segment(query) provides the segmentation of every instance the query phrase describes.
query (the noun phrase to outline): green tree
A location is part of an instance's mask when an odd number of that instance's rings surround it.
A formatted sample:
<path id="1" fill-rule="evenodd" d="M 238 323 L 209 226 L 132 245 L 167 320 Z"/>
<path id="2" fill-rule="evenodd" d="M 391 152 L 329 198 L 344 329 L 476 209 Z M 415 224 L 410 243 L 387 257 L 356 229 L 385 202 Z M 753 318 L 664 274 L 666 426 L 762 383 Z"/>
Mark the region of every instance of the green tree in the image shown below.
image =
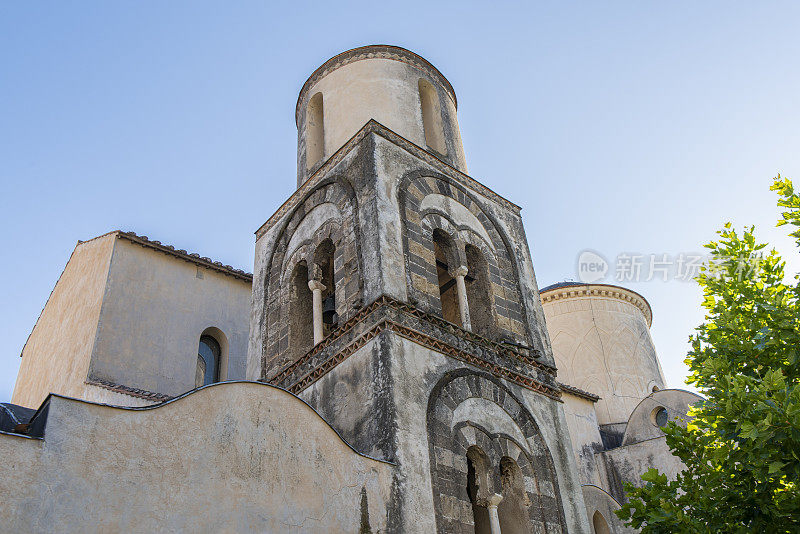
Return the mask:
<path id="1" fill-rule="evenodd" d="M 718 234 L 718 239 L 706 245 L 713 259 L 697 278 L 704 294 L 705 322 L 696 329 L 686 361 L 692 371 L 687 381 L 695 386 L 707 399 L 695 405 L 690 413 L 694 417 L 685 428 L 671 423 L 665 428 L 667 444 L 687 467 L 673 482 L 653 468 L 642 477 L 646 483 L 641 489 L 626 485 L 629 501 L 616 514 L 630 526 L 642 529 L 643 533 L 701 533 L 800 532 L 800 389 L 797 382 L 800 371 L 800 279 L 785 283 L 785 263 L 774 249 L 767 253 L 765 244 L 756 243 L 753 226 L 738 234 L 728 222 Z M 792 235 L 800 247 L 800 200 L 790 181 L 778 175 L 770 189 L 778 192 L 778 204 L 783 210 L 778 226 L 793 225 Z"/>

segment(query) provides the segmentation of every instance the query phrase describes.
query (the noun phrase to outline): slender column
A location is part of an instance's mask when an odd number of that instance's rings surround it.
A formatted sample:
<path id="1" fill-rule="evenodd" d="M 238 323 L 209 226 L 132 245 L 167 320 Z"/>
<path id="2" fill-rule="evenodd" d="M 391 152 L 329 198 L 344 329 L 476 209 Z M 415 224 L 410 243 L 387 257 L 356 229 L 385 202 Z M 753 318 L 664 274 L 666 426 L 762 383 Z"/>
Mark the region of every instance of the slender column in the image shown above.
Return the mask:
<path id="1" fill-rule="evenodd" d="M 491 534 L 501 534 L 498 512 L 497 508 L 499 504 L 503 499 L 502 495 L 495 493 L 488 498 L 488 507 L 487 505 L 490 521 L 490 528 Z"/>
<path id="2" fill-rule="evenodd" d="M 326 288 L 319 280 L 309 280 L 308 285 L 312 292 L 313 298 L 313 326 L 314 346 L 322 341 L 323 337 L 322 296 L 322 291 Z"/>
<path id="3" fill-rule="evenodd" d="M 468 267 L 461 265 L 449 273 L 455 278 L 456 282 L 458 299 L 460 314 L 462 322 L 462 327 L 467 330 L 471 330 L 471 323 L 469 313 L 466 289 L 465 281 L 465 277 L 468 272 Z"/>

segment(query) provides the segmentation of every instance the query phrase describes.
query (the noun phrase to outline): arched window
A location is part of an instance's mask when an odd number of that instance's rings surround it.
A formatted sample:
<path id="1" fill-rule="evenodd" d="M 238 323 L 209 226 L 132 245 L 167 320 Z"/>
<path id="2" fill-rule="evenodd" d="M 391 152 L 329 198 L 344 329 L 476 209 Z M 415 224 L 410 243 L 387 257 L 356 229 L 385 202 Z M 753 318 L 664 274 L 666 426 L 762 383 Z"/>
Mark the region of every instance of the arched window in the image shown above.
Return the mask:
<path id="1" fill-rule="evenodd" d="M 309 101 L 306 113 L 306 159 L 307 169 L 311 169 L 324 157 L 324 118 L 323 97 L 322 93 L 316 93 Z"/>
<path id="2" fill-rule="evenodd" d="M 603 516 L 599 511 L 595 511 L 592 519 L 594 534 L 611 534 L 611 531 L 607 522 Z"/>
<path id="3" fill-rule="evenodd" d="M 419 89 L 423 122 L 425 141 L 428 147 L 443 155 L 447 153 L 442 124 L 441 110 L 438 93 L 434 87 L 426 80 L 420 78 L 419 83 Z"/>
<path id="4" fill-rule="evenodd" d="M 517 463 L 509 457 L 503 457 L 500 463 L 500 476 L 503 498 L 498 507 L 498 514 L 501 530 L 505 534 L 521 534 L 531 532 L 528 510 L 530 504 L 525 491 L 522 473 Z"/>
<path id="5" fill-rule="evenodd" d="M 295 359 L 303 355 L 313 347 L 313 311 L 312 292 L 308 285 L 309 277 L 306 262 L 299 262 L 295 268 L 290 281 L 289 312 L 289 349 Z"/>
<path id="6" fill-rule="evenodd" d="M 455 258 L 455 246 L 451 238 L 444 232 L 438 229 L 433 231 L 433 236 L 438 280 L 440 297 L 442 309 L 442 317 L 446 320 L 459 326 L 463 326 L 459 307 L 458 292 L 456 281 L 450 273 L 451 263 L 452 259 Z"/>
<path id="7" fill-rule="evenodd" d="M 475 529 L 475 534 L 490 534 L 491 530 L 488 510 L 486 506 L 488 494 L 488 459 L 485 454 L 478 447 L 472 446 L 467 451 L 467 493 L 471 502 Z"/>
<path id="8" fill-rule="evenodd" d="M 317 248 L 314 261 L 320 270 L 319 274 L 321 282 L 326 288 L 322 291 L 323 315 L 323 328 L 324 336 L 327 336 L 335 327 L 338 321 L 338 317 L 336 313 L 336 293 L 334 260 L 336 251 L 335 247 L 330 239 L 325 239 Z"/>
<path id="9" fill-rule="evenodd" d="M 465 249 L 467 261 L 468 274 L 465 280 L 470 319 L 472 331 L 478 334 L 489 337 L 495 333 L 495 322 L 492 310 L 493 302 L 491 286 L 487 262 L 479 249 L 471 245 L 466 245 Z"/>
<path id="10" fill-rule="evenodd" d="M 219 380 L 219 372 L 221 352 L 219 343 L 211 336 L 205 335 L 201 336 L 198 350 L 197 365 L 195 380 L 195 386 L 199 387 L 220 381 Z"/>

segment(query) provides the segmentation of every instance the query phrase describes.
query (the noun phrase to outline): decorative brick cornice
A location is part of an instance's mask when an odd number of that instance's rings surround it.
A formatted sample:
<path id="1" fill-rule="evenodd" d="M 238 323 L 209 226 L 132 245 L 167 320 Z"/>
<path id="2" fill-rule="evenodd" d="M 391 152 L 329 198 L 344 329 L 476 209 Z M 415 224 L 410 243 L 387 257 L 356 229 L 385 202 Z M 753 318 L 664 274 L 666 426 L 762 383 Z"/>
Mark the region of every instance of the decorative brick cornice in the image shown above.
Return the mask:
<path id="1" fill-rule="evenodd" d="M 639 294 L 631 290 L 618 286 L 607 284 L 570 284 L 570 285 L 555 287 L 543 290 L 540 294 L 541 300 L 543 304 L 559 300 L 573 298 L 602 297 L 615 299 L 632 304 L 639 309 L 644 316 L 649 328 L 652 324 L 652 310 L 649 304 L 645 298 Z"/>
<path id="2" fill-rule="evenodd" d="M 538 361 L 529 351 L 512 348 L 461 328 L 436 316 L 422 311 L 411 305 L 383 296 L 361 310 L 298 360 L 288 365 L 264 381 L 284 388 L 296 394 L 306 389 L 355 352 L 384 331 L 389 331 L 436 351 L 488 371 L 498 376 L 554 399 L 560 399 L 561 392 L 555 379 L 555 368 Z"/>
<path id="3" fill-rule="evenodd" d="M 87 379 L 84 384 L 103 388 L 107 390 L 137 398 L 158 402 L 163 402 L 173 399 L 173 397 L 168 395 L 130 387 L 102 380 L 92 379 Z"/>
<path id="4" fill-rule="evenodd" d="M 457 108 L 457 100 L 454 89 L 448 80 L 442 75 L 440 71 L 429 62 L 417 54 L 401 47 L 389 45 L 369 45 L 345 51 L 329 59 L 313 72 L 301 88 L 296 105 L 296 124 L 299 124 L 300 108 L 308 92 L 319 80 L 340 67 L 362 60 L 375 59 L 385 59 L 397 61 L 407 64 L 423 72 L 431 78 L 439 82 L 451 96 Z"/>
<path id="5" fill-rule="evenodd" d="M 323 180 L 337 164 L 370 134 L 375 134 L 380 136 L 428 164 L 438 172 L 468 188 L 519 213 L 522 208 L 498 194 L 468 175 L 436 157 L 428 151 L 411 142 L 375 120 L 371 119 L 311 175 L 273 214 L 255 233 L 256 239 L 260 239 L 275 222 L 297 207 Z"/>

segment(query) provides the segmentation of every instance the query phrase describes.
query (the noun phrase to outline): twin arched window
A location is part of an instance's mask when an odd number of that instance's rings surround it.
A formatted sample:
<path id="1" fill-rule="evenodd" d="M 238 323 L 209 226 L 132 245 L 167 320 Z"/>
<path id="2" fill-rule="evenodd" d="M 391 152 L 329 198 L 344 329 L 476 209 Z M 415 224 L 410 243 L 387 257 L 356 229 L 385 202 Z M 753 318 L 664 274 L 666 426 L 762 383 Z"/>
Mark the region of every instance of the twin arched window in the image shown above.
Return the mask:
<path id="1" fill-rule="evenodd" d="M 465 247 L 466 265 L 461 267 L 456 243 L 445 231 L 436 228 L 433 233 L 434 252 L 442 315 L 445 320 L 483 336 L 490 337 L 495 334 L 496 327 L 493 311 L 493 300 L 488 265 L 483 253 L 476 247 L 467 243 Z M 463 282 L 463 290 L 459 287 Z"/>
<path id="2" fill-rule="evenodd" d="M 528 509 L 531 505 L 526 492 L 522 473 L 518 463 L 509 457 L 503 457 L 500 461 L 499 470 L 500 488 L 502 499 L 497 507 L 497 512 L 501 530 L 505 534 L 521 534 L 530 532 L 530 522 L 528 514 Z M 488 489 L 491 475 L 489 458 L 478 447 L 474 446 L 467 450 L 467 493 L 472 504 L 473 518 L 476 534 L 491 534 Z"/>
<path id="3" fill-rule="evenodd" d="M 313 260 L 310 269 L 304 259 L 295 266 L 290 282 L 289 309 L 289 347 L 295 360 L 310 350 L 335 328 L 338 320 L 336 312 L 336 284 L 334 263 L 336 248 L 331 239 L 324 239 L 314 251 Z M 315 332 L 315 322 L 321 328 Z M 315 297 L 314 292 L 319 290 L 319 295 Z"/>

